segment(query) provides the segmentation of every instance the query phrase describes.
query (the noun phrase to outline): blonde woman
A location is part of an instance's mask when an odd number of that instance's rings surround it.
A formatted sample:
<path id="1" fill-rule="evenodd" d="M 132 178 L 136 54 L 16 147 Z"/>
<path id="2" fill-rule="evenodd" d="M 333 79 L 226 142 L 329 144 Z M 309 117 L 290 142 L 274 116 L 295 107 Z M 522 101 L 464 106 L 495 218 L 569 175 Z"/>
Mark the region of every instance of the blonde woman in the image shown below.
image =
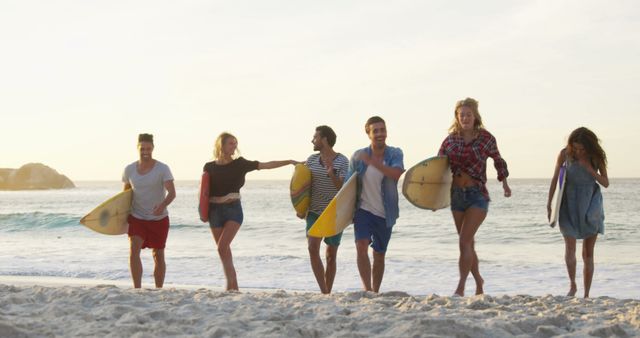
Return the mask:
<path id="1" fill-rule="evenodd" d="M 266 162 L 250 161 L 238 156 L 238 142 L 236 137 L 229 133 L 224 132 L 218 136 L 215 144 L 214 155 L 214 161 L 206 163 L 203 170 L 210 175 L 209 198 L 209 223 L 223 267 L 226 279 L 226 290 L 238 290 L 238 284 L 230 247 L 243 221 L 243 213 L 240 196 L 240 188 L 245 184 L 245 175 L 249 172 L 256 170 L 278 168 L 286 165 L 299 163 L 292 160 L 274 161 Z"/>
<path id="2" fill-rule="evenodd" d="M 454 111 L 454 121 L 449 130 L 449 134 L 443 142 L 438 154 L 448 156 L 453 177 L 451 192 L 451 210 L 459 237 L 459 267 L 460 279 L 454 294 L 460 296 L 464 296 L 465 286 L 467 276 L 471 271 L 476 283 L 476 294 L 482 294 L 484 281 L 480 275 L 478 260 L 474 245 L 474 238 L 475 234 L 486 217 L 490 200 L 488 191 L 486 187 L 486 160 L 491 156 L 498 174 L 498 180 L 502 182 L 505 197 L 511 197 L 511 190 L 507 182 L 508 173 L 506 161 L 500 156 L 495 138 L 484 128 L 478 108 L 478 102 L 470 97 L 457 102 Z"/>

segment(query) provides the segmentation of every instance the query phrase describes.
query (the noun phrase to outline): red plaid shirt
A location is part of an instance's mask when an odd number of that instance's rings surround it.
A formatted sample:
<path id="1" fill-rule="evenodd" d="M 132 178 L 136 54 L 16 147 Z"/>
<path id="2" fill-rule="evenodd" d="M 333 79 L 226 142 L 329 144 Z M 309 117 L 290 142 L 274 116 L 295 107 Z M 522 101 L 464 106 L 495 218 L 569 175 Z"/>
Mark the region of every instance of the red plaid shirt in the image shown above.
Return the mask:
<path id="1" fill-rule="evenodd" d="M 485 130 L 481 129 L 478 136 L 472 142 L 465 144 L 463 137 L 457 133 L 449 134 L 442 144 L 439 151 L 438 155 L 444 155 L 448 156 L 453 175 L 457 175 L 463 172 L 480 182 L 482 192 L 485 196 L 490 197 L 485 185 L 487 181 L 486 172 L 486 161 L 488 157 L 492 157 L 498 176 L 498 180 L 502 181 L 509 175 L 506 162 L 501 156 L 498 150 L 495 137 Z"/>

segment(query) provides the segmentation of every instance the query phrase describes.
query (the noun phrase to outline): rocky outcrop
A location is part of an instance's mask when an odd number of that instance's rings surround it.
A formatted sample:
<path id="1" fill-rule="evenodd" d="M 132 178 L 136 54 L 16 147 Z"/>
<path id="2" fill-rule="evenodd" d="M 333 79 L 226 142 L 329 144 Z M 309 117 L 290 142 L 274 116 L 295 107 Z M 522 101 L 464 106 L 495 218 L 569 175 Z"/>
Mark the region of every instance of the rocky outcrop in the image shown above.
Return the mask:
<path id="1" fill-rule="evenodd" d="M 0 169 L 0 190 L 25 190 L 48 189 L 58 189 L 75 188 L 74 183 L 64 175 L 60 174 L 55 170 L 41 163 L 29 163 L 17 169 Z"/>

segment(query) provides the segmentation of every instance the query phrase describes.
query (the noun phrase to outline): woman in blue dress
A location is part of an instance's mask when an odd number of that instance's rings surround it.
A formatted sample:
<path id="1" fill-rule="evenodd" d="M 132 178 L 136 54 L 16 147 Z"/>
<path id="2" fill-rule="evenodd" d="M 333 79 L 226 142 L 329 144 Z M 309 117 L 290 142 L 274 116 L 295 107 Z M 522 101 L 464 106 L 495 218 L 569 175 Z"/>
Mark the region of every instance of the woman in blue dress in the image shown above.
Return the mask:
<path id="1" fill-rule="evenodd" d="M 606 167 L 607 163 L 606 155 L 596 135 L 589 129 L 582 127 L 575 130 L 570 134 L 567 145 L 558 156 L 553 177 L 550 188 L 547 207 L 548 217 L 550 217 L 551 209 L 551 200 L 556 188 L 556 184 L 561 166 L 566 165 L 566 182 L 559 214 L 559 227 L 565 241 L 565 260 L 570 281 L 568 296 L 574 296 L 577 290 L 575 278 L 576 274 L 576 239 L 583 239 L 582 254 L 584 266 L 583 274 L 584 284 L 584 297 L 588 298 L 594 271 L 594 249 L 598 234 L 604 234 L 604 217 L 603 202 L 600 185 L 606 188 L 609 184 Z"/>

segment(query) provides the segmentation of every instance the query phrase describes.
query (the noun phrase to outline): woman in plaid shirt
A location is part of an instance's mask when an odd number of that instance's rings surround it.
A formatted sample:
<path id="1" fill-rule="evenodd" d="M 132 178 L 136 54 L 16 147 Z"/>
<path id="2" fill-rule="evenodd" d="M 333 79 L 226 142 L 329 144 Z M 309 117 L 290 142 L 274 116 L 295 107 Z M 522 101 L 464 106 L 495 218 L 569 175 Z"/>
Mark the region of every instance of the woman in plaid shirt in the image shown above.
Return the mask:
<path id="1" fill-rule="evenodd" d="M 457 102 L 454 113 L 455 119 L 449 130 L 449 134 L 443 142 L 438 154 L 448 156 L 453 177 L 451 192 L 451 208 L 454 220 L 459 237 L 459 246 L 460 250 L 459 265 L 460 279 L 454 295 L 464 296 L 465 282 L 470 271 L 476 282 L 476 295 L 483 293 L 483 280 L 479 272 L 478 259 L 474 246 L 474 236 L 487 215 L 490 198 L 486 187 L 486 161 L 488 157 L 492 158 L 498 174 L 498 180 L 502 182 L 505 197 L 511 197 L 511 192 L 506 179 L 509 175 L 506 162 L 500 155 L 495 138 L 484 128 L 478 109 L 478 102 L 470 97 Z"/>

